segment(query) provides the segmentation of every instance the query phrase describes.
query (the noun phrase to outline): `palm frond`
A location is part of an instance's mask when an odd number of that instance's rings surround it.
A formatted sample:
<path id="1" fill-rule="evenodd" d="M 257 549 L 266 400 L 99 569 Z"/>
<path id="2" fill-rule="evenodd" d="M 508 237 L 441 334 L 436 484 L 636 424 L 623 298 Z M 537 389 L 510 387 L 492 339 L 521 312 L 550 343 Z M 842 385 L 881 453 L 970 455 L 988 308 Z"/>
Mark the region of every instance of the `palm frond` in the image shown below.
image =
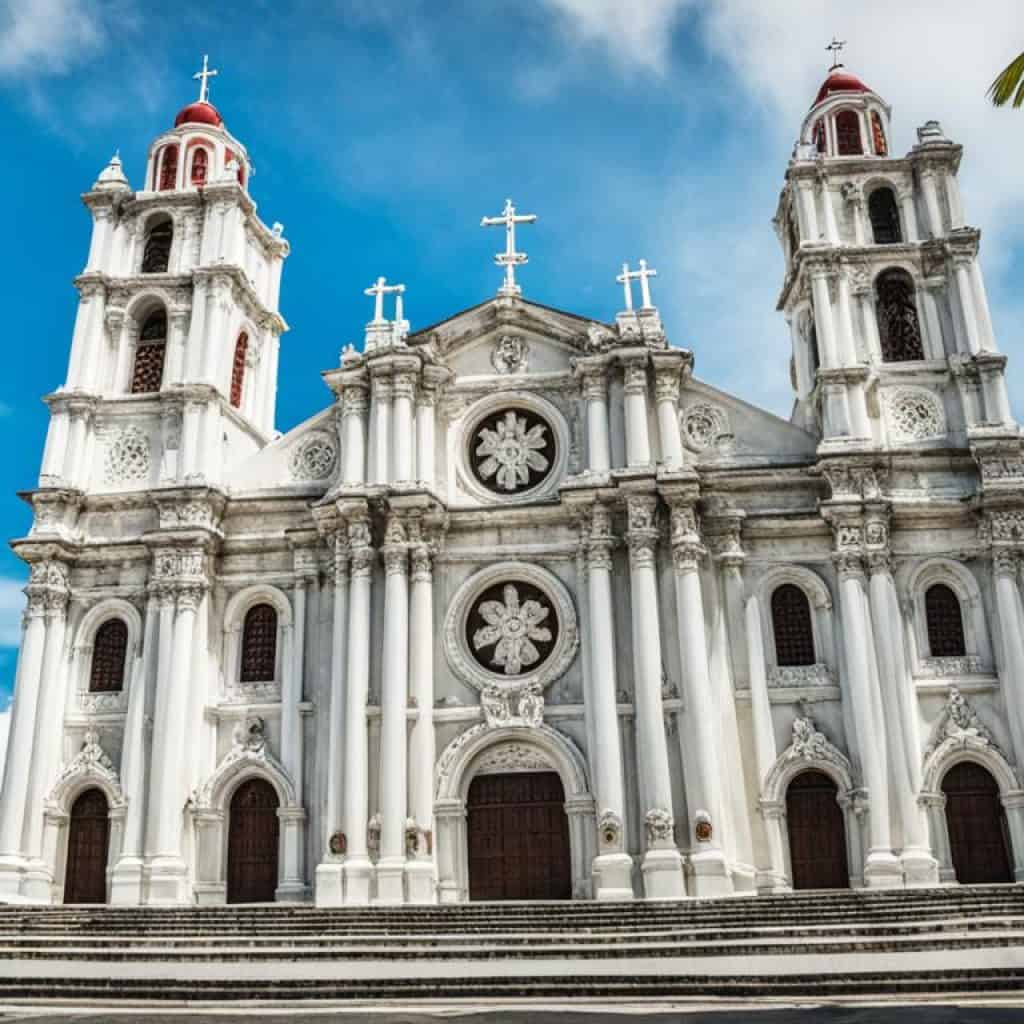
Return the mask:
<path id="1" fill-rule="evenodd" d="M 1012 107 L 1018 108 L 1024 105 L 1024 53 L 1021 53 L 1003 70 L 993 82 L 987 93 L 995 106 L 1003 106 L 1012 99 Z"/>

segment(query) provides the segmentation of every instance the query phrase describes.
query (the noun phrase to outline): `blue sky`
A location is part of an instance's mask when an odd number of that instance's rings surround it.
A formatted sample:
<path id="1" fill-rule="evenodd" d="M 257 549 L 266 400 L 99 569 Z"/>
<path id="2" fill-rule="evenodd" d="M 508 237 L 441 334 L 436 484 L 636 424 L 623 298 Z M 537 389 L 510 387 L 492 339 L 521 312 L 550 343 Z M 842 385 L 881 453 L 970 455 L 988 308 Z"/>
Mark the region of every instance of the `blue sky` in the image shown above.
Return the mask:
<path id="1" fill-rule="evenodd" d="M 149 142 L 196 93 L 191 77 L 205 51 L 219 71 L 210 96 L 256 163 L 251 190 L 265 221 L 281 220 L 293 248 L 282 281 L 282 311 L 292 328 L 282 345 L 277 426 L 287 429 L 327 404 L 320 372 L 335 365 L 342 344 L 359 339 L 371 308 L 362 291 L 379 273 L 407 284 L 406 309 L 414 330 L 492 295 L 500 278 L 490 259 L 503 240 L 478 226 L 481 215 L 498 213 L 506 195 L 540 220 L 520 235 L 531 262 L 519 275 L 528 297 L 590 316 L 612 318 L 620 303 L 617 266 L 644 256 L 660 270 L 654 294 L 674 343 L 694 348 L 698 376 L 785 416 L 790 408 L 785 324 L 773 310 L 782 266 L 770 221 L 792 142 L 828 63 L 824 46 L 834 33 L 847 40 L 846 64 L 892 103 L 895 148 L 908 148 L 916 125 L 934 116 L 966 150 L 962 175 L 968 220 L 985 231 L 983 252 L 998 337 L 1011 358 L 1011 388 L 1024 397 L 1024 373 L 1018 371 L 1023 209 L 1019 178 L 1024 159 L 1024 112 L 990 111 L 983 94 L 994 73 L 1024 46 L 1024 11 L 1015 0 L 990 0 L 969 12 L 955 0 L 865 0 L 857 5 L 809 0 L 764 4 L 756 0 L 507 0 L 152 4 L 129 0 L 0 0 L 0 127 L 7 143 L 5 244 L 0 251 L 0 290 L 11 369 L 0 377 L 0 421 L 8 440 L 0 466 L 0 526 L 8 539 L 26 533 L 29 509 L 14 494 L 35 484 L 47 422 L 40 396 L 62 383 L 77 298 L 69 282 L 84 264 L 91 224 L 78 198 L 118 147 L 131 183 L 140 183 Z M 0 693 L 12 679 L 24 567 L 5 547 L 0 553 Z"/>

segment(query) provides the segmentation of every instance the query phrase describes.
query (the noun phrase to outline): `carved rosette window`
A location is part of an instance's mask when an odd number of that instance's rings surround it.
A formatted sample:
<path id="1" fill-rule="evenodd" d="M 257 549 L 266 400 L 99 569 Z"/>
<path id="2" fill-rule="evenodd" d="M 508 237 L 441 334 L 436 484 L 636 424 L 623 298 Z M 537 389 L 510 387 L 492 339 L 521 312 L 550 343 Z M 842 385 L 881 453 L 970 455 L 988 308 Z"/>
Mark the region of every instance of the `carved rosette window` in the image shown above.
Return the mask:
<path id="1" fill-rule="evenodd" d="M 240 683 L 272 681 L 275 677 L 277 645 L 277 612 L 271 604 L 256 604 L 247 611 L 243 625 L 240 667 Z"/>
<path id="2" fill-rule="evenodd" d="M 170 219 L 162 219 L 150 228 L 146 237 L 141 268 L 141 273 L 164 273 L 168 271 L 170 254 L 173 238 L 173 227 Z"/>
<path id="3" fill-rule="evenodd" d="M 899 362 L 925 359 L 916 304 L 914 284 L 909 274 L 901 270 L 890 270 L 881 274 L 876 281 L 876 312 L 883 360 L 887 362 Z"/>
<path id="4" fill-rule="evenodd" d="M 786 583 L 776 588 L 771 597 L 771 610 L 777 665 L 782 666 L 807 666 L 815 664 L 815 652 L 811 608 L 806 594 L 799 586 Z"/>
<path id="5" fill-rule="evenodd" d="M 191 176 L 190 180 L 193 185 L 201 185 L 205 184 L 208 174 L 208 155 L 206 150 L 202 148 L 197 148 L 194 152 L 192 159 Z"/>
<path id="6" fill-rule="evenodd" d="M 233 407 L 240 408 L 242 402 L 248 345 L 249 340 L 247 333 L 243 331 L 238 337 L 234 352 L 230 390 L 230 402 Z"/>
<path id="7" fill-rule="evenodd" d="M 480 666 L 490 672 L 513 676 L 536 670 L 546 661 L 558 640 L 558 622 L 549 597 L 539 588 L 525 581 L 512 581 L 496 584 L 481 592 L 473 603 L 466 619 L 466 639 L 469 649 Z"/>
<path id="8" fill-rule="evenodd" d="M 128 638 L 128 628 L 122 619 L 110 619 L 102 624 L 96 632 L 94 639 L 89 684 L 89 693 L 115 692 L 123 689 Z"/>
<path id="9" fill-rule="evenodd" d="M 954 591 L 945 584 L 937 583 L 929 587 L 925 595 L 925 611 L 930 653 L 932 657 L 964 657 L 967 653 L 960 601 Z"/>
<path id="10" fill-rule="evenodd" d="M 843 110 L 836 115 L 835 123 L 838 156 L 859 155 L 863 154 L 863 145 L 861 137 L 860 119 L 856 111 L 850 110 Z"/>
<path id="11" fill-rule="evenodd" d="M 876 244 L 894 244 L 902 241 L 898 206 L 892 188 L 883 187 L 872 191 L 868 201 L 868 211 L 872 229 L 873 239 Z"/>
<path id="12" fill-rule="evenodd" d="M 176 184 L 179 147 L 175 145 L 169 145 L 163 150 L 158 189 L 162 191 L 174 189 Z"/>
<path id="13" fill-rule="evenodd" d="M 495 411 L 478 423 L 470 435 L 469 465 L 477 481 L 488 490 L 499 495 L 515 495 L 531 490 L 541 484 L 550 473 L 555 461 L 555 440 L 553 428 L 539 415 L 530 409 L 517 408 Z"/>
<path id="14" fill-rule="evenodd" d="M 150 314 L 143 326 L 136 350 L 131 387 L 131 393 L 136 394 L 159 392 L 162 383 L 167 334 L 167 317 L 163 309 Z"/>

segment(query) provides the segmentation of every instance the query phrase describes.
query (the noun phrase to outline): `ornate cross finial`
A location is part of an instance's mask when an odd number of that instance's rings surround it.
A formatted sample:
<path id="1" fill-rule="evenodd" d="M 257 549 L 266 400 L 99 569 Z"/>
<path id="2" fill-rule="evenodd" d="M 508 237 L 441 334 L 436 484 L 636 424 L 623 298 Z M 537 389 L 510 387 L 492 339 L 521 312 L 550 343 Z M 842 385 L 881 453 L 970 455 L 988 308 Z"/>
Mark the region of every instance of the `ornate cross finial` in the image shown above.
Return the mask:
<path id="1" fill-rule="evenodd" d="M 218 75 L 219 69 L 208 69 L 208 55 L 203 54 L 203 69 L 193 75 L 193 80 L 200 80 L 199 102 L 208 102 L 209 90 L 209 79 Z"/>
<path id="2" fill-rule="evenodd" d="M 379 325 L 387 323 L 383 315 L 383 300 L 385 294 L 396 294 L 396 321 L 401 323 L 403 314 L 402 303 L 402 296 L 405 290 L 405 284 L 387 285 L 385 277 L 380 276 L 374 284 L 364 290 L 364 294 L 375 297 L 375 308 L 373 324 Z"/>
<path id="3" fill-rule="evenodd" d="M 846 46 L 846 41 L 839 40 L 834 36 L 830 43 L 826 46 L 826 50 L 832 53 L 833 57 L 833 62 L 828 71 L 831 71 L 843 66 L 839 59 L 842 49 Z"/>
<path id="4" fill-rule="evenodd" d="M 625 308 L 627 312 L 633 311 L 632 280 L 639 280 L 641 288 L 641 309 L 654 309 L 650 292 L 649 278 L 657 276 L 657 271 L 647 266 L 646 260 L 640 258 L 638 262 L 639 270 L 631 271 L 627 262 L 622 265 L 622 273 L 616 278 L 617 282 L 623 284 L 624 288 Z"/>
<path id="5" fill-rule="evenodd" d="M 498 293 L 500 295 L 516 295 L 521 293 L 521 288 L 515 283 L 515 266 L 528 263 L 528 255 L 515 250 L 515 224 L 534 223 L 537 219 L 537 215 L 517 215 L 511 199 L 507 199 L 502 214 L 496 217 L 482 217 L 481 227 L 505 225 L 506 231 L 506 251 L 495 255 L 495 263 L 505 267 L 505 280 Z"/>

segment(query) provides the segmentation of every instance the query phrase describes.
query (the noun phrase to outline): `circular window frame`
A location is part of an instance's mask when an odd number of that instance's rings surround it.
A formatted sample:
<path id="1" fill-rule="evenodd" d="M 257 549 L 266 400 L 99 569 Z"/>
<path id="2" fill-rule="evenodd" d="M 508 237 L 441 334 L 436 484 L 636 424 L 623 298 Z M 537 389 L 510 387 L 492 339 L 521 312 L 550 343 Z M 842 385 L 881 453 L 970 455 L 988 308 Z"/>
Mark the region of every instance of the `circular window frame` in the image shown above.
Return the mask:
<path id="1" fill-rule="evenodd" d="M 537 682 L 545 689 L 564 674 L 572 664 L 579 646 L 579 637 L 576 611 L 570 593 L 564 583 L 548 570 L 526 563 L 507 561 L 489 566 L 472 575 L 459 587 L 446 613 L 443 637 L 446 656 L 450 666 L 461 679 L 479 691 L 495 685 L 513 691 L 528 682 Z M 496 584 L 526 582 L 541 591 L 549 601 L 558 621 L 557 638 L 546 660 L 538 666 L 516 675 L 493 672 L 482 666 L 469 646 L 466 634 L 467 619 L 476 601 L 482 593 Z"/>
<path id="2" fill-rule="evenodd" d="M 552 402 L 533 394 L 516 390 L 499 392 L 481 399 L 468 408 L 463 416 L 456 441 L 458 478 L 463 489 L 483 503 L 502 505 L 524 503 L 554 494 L 566 474 L 570 444 L 569 430 L 564 415 Z M 552 432 L 554 451 L 551 465 L 546 475 L 535 486 L 514 492 L 494 492 L 479 481 L 471 463 L 472 455 L 471 449 L 477 440 L 475 434 L 483 421 L 496 413 L 516 409 L 524 410 L 543 420 Z"/>

